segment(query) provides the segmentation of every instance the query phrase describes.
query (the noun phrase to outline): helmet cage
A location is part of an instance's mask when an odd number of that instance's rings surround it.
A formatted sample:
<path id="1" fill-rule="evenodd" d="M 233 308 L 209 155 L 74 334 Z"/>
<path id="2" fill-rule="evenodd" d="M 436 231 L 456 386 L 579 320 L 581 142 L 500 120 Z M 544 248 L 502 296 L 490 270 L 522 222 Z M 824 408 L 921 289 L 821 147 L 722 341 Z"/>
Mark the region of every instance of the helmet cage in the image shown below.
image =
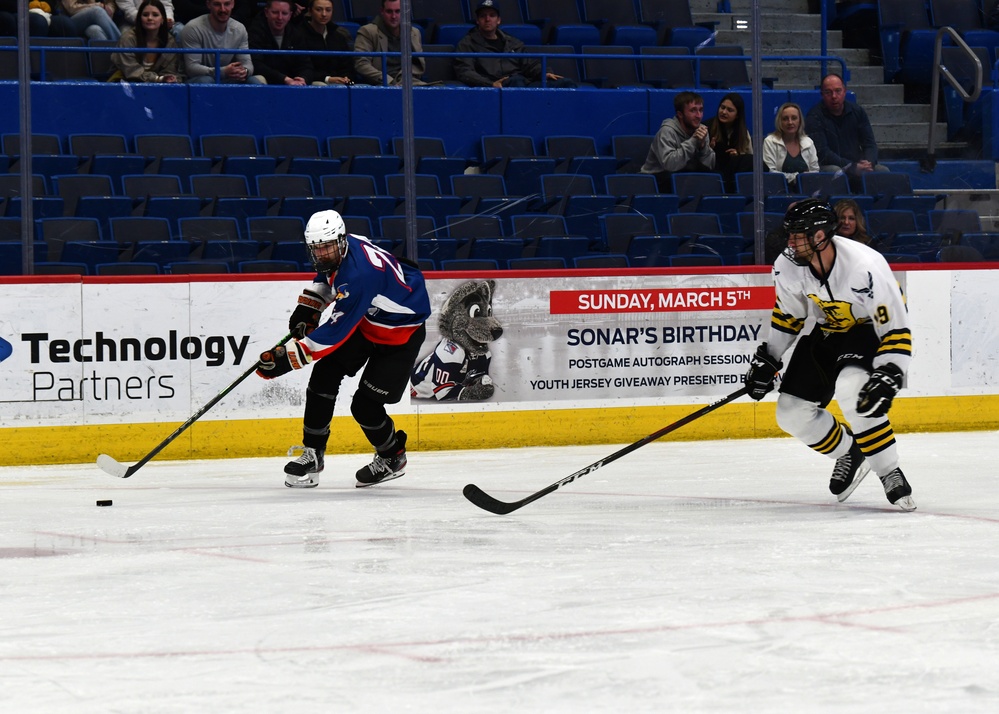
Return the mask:
<path id="1" fill-rule="evenodd" d="M 316 213 L 310 218 L 305 230 L 305 240 L 310 260 L 317 272 L 331 274 L 336 272 L 347 255 L 348 248 L 345 225 L 341 216 L 336 211 L 328 210 Z"/>

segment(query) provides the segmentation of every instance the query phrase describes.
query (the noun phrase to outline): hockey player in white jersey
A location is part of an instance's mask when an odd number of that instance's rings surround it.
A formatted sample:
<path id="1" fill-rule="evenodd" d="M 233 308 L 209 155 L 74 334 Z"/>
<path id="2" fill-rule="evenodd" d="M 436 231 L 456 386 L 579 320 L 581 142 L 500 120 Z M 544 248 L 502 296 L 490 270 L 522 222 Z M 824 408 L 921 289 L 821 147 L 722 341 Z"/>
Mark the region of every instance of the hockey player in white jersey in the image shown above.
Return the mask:
<path id="1" fill-rule="evenodd" d="M 911 488 L 899 466 L 896 442 L 887 415 L 894 397 L 904 384 L 913 351 L 905 299 L 887 263 L 877 250 L 834 234 L 838 223 L 835 213 L 822 201 L 807 198 L 788 209 L 783 224 L 788 246 L 774 263 L 776 301 L 766 341 L 759 346 L 745 378 L 752 399 L 759 400 L 772 390 L 784 356 L 811 316 L 816 322 L 815 329 L 801 337 L 790 358 L 779 391 L 776 412 L 778 426 L 813 449 L 836 460 L 828 488 L 842 502 L 848 498 L 871 469 L 879 476 L 889 502 L 908 512 L 915 509 Z M 848 424 L 842 424 L 825 408 L 835 396 Z"/>

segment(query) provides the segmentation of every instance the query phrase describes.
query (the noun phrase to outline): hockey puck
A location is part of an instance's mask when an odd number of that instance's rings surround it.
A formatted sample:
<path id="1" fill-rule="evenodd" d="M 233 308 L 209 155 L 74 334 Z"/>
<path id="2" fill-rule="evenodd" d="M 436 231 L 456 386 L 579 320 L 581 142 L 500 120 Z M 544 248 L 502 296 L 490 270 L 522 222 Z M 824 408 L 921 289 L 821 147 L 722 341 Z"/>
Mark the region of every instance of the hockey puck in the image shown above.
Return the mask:
<path id="1" fill-rule="evenodd" d="M 96 503 L 97 506 L 102 507 L 112 506 L 112 500 L 97 500 Z"/>

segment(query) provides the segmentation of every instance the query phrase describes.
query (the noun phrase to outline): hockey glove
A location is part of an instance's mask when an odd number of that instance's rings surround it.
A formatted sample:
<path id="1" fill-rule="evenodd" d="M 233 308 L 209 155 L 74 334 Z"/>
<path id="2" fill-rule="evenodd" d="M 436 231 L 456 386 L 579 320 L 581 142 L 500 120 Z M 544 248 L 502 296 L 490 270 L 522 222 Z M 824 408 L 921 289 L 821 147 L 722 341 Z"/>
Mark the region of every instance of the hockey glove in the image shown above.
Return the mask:
<path id="1" fill-rule="evenodd" d="M 876 418 L 885 416 L 890 408 L 894 397 L 901 388 L 903 379 L 902 371 L 895 365 L 888 363 L 874 371 L 865 385 L 860 391 L 857 406 L 857 413 L 861 416 L 869 418 Z"/>
<path id="2" fill-rule="evenodd" d="M 744 380 L 749 390 L 748 394 L 754 400 L 759 401 L 773 389 L 777 374 L 782 367 L 782 362 L 769 354 L 766 343 L 762 343 L 758 348 L 752 360 L 751 365 L 745 376 Z"/>
<path id="3" fill-rule="evenodd" d="M 306 288 L 298 299 L 298 304 L 291 316 L 289 323 L 289 330 L 296 339 L 301 339 L 318 327 L 321 314 L 326 305 L 324 300 L 318 295 Z"/>
<path id="4" fill-rule="evenodd" d="M 458 397 L 459 401 L 474 400 L 483 400 L 488 399 L 493 396 L 495 387 L 489 375 L 483 374 L 473 376 L 467 380 L 460 390 Z"/>
<path id="5" fill-rule="evenodd" d="M 294 370 L 300 369 L 311 361 L 304 349 L 297 341 L 293 340 L 289 349 L 284 345 L 280 345 L 261 354 L 257 371 L 258 376 L 269 380 L 283 375 Z"/>

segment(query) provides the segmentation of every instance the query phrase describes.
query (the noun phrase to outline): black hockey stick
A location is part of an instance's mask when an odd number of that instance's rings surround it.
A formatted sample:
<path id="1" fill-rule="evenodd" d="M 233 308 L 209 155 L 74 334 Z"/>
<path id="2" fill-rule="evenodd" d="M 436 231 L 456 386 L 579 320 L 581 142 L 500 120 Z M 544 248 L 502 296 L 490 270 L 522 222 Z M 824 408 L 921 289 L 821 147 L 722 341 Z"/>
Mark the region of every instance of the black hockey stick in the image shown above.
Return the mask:
<path id="1" fill-rule="evenodd" d="M 182 433 L 199 419 L 243 381 L 257 370 L 260 364 L 259 359 L 235 380 L 221 391 L 143 458 L 128 468 L 107 454 L 101 454 L 97 457 L 96 464 L 104 471 L 110 475 L 122 478 L 128 478 L 154 457 Z M 282 345 L 292 338 L 289 332 L 276 346 Z"/>
<path id="2" fill-rule="evenodd" d="M 580 470 L 521 500 L 512 502 L 503 502 L 489 495 L 472 483 L 464 487 L 463 494 L 472 504 L 492 513 L 502 515 L 510 513 L 556 490 L 561 487 L 614 461 L 711 412 L 748 393 L 748 387 L 743 387 L 719 400 L 702 408 L 659 430 Z"/>

